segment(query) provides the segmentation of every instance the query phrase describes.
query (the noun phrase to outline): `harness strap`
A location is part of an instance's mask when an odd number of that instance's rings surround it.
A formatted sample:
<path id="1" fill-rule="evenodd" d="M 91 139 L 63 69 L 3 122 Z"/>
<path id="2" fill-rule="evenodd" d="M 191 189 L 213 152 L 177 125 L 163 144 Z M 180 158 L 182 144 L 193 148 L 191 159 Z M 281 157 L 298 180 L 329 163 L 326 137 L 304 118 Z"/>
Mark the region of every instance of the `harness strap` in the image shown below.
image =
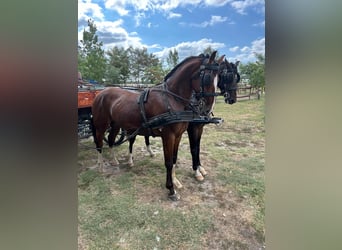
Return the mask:
<path id="1" fill-rule="evenodd" d="M 147 122 L 146 114 L 145 109 L 145 105 L 144 105 L 147 101 L 148 96 L 149 92 L 149 89 L 145 89 L 140 95 L 138 101 L 139 106 L 140 110 L 140 112 L 142 116 L 144 122 Z"/>
<path id="2" fill-rule="evenodd" d="M 148 120 L 147 120 L 145 108 L 145 104 L 147 101 L 150 90 L 148 87 L 147 89 L 143 89 L 145 90 L 140 94 L 138 101 L 139 106 L 141 115 L 143 119 L 143 123 L 142 127 L 148 128 L 149 132 L 149 134 L 153 136 L 153 132 L 151 128 L 143 126 L 145 125 L 143 124 L 147 124 Z"/>

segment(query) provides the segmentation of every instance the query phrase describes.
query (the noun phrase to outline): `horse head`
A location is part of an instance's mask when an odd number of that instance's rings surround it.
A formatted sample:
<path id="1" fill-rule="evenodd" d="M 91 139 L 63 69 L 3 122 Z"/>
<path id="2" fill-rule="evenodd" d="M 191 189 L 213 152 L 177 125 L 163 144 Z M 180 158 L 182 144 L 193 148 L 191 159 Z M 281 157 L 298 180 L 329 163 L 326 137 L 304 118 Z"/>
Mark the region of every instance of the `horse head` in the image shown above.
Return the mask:
<path id="1" fill-rule="evenodd" d="M 202 53 L 199 57 L 204 57 L 199 71 L 192 77 L 193 81 L 192 84 L 194 92 L 193 99 L 193 103 L 196 103 L 198 106 L 198 113 L 201 115 L 208 115 L 212 110 L 213 105 L 215 101 L 217 81 L 217 77 L 219 65 L 222 61 L 224 56 L 222 56 L 219 60 L 215 60 L 216 55 L 218 51 L 214 51 L 209 57 L 208 53 L 205 57 Z"/>
<path id="2" fill-rule="evenodd" d="M 231 63 L 229 62 L 225 59 L 224 61 L 220 63 L 218 76 L 219 76 L 218 82 L 218 86 L 221 90 L 221 94 L 224 95 L 226 103 L 233 104 L 236 102 L 237 98 L 237 93 L 238 85 L 237 85 L 240 80 L 240 75 L 237 68 L 239 64 L 239 60 L 235 63 Z"/>

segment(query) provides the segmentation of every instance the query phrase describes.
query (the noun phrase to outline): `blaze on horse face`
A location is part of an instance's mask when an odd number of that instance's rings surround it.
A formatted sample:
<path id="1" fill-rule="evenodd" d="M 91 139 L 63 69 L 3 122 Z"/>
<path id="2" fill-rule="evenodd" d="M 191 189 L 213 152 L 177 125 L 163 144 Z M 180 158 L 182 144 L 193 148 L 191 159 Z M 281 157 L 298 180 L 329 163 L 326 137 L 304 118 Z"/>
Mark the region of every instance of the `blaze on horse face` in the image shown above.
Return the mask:
<path id="1" fill-rule="evenodd" d="M 237 98 L 237 90 L 238 86 L 237 85 L 240 80 L 240 76 L 237 69 L 239 62 L 238 60 L 236 63 L 232 63 L 228 62 L 225 58 L 225 61 L 220 64 L 219 69 L 219 73 L 218 86 L 221 90 L 221 94 L 224 95 L 225 101 L 226 103 L 233 104 L 236 102 Z"/>

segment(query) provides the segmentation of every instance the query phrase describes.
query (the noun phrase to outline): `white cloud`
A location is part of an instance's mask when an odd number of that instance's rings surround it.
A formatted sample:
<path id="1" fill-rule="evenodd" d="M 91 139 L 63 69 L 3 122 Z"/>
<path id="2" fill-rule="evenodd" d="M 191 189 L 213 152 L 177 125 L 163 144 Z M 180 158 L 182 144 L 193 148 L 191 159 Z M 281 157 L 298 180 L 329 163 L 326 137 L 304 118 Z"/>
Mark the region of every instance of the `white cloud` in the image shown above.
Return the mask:
<path id="1" fill-rule="evenodd" d="M 91 18 L 100 20 L 104 20 L 104 15 L 102 12 L 102 8 L 97 4 L 91 2 L 91 0 L 79 0 L 78 3 L 78 20 L 81 21 L 88 20 L 91 16 Z"/>
<path id="2" fill-rule="evenodd" d="M 179 18 L 183 16 L 182 15 L 178 13 L 170 12 L 169 11 L 167 19 Z"/>
<path id="3" fill-rule="evenodd" d="M 217 16 L 211 16 L 211 19 L 209 21 L 205 21 L 201 23 L 192 23 L 188 24 L 183 22 L 180 23 L 181 25 L 186 26 L 199 27 L 204 28 L 210 26 L 214 26 L 215 24 L 224 22 L 228 20 L 228 18 L 227 17 Z"/>
<path id="4" fill-rule="evenodd" d="M 106 9 L 109 9 L 114 10 L 121 16 L 123 16 L 128 15 L 129 11 L 125 8 L 128 3 L 128 1 L 124 0 L 106 0 L 104 1 Z"/>
<path id="5" fill-rule="evenodd" d="M 264 21 L 257 23 L 253 24 L 254 27 L 265 27 L 265 21 Z"/>
<path id="6" fill-rule="evenodd" d="M 203 52 L 206 48 L 210 46 L 213 49 L 219 49 L 225 47 L 225 44 L 221 43 L 213 42 L 212 39 L 207 39 L 206 38 L 196 41 L 188 42 L 184 42 L 180 43 L 173 47 L 169 48 L 165 48 L 161 51 L 153 53 L 157 56 L 157 57 L 163 60 L 165 60 L 168 56 L 169 51 L 175 49 L 178 51 L 180 61 L 189 56 L 198 55 Z"/>
<path id="7" fill-rule="evenodd" d="M 240 46 L 236 46 L 228 49 L 230 50 L 228 51 L 234 52 L 238 51 L 239 47 Z"/>
<path id="8" fill-rule="evenodd" d="M 231 3 L 231 6 L 237 10 L 237 12 L 243 15 L 247 14 L 246 13 L 245 10 L 250 7 L 254 6 L 258 6 L 263 9 L 264 9 L 265 4 L 265 0 L 242 0 L 240 1 L 235 1 Z"/>
<path id="9" fill-rule="evenodd" d="M 206 0 L 204 1 L 205 5 L 210 6 L 215 6 L 220 7 L 218 6 L 223 6 L 232 1 L 233 0 Z"/>
<path id="10" fill-rule="evenodd" d="M 235 58 L 230 58 L 233 59 L 239 60 L 242 62 L 256 61 L 257 57 L 256 59 L 255 54 L 260 54 L 265 55 L 265 38 L 261 38 L 253 41 L 250 47 L 246 46 L 241 49 L 240 50 L 241 53 L 236 56 Z"/>
<path id="11" fill-rule="evenodd" d="M 106 50 L 115 46 L 122 47 L 126 49 L 130 46 L 136 47 L 138 48 L 147 47 L 146 45 L 142 44 L 141 40 L 137 32 L 133 32 L 129 33 L 122 27 L 123 23 L 123 19 L 120 19 L 112 22 L 110 21 L 105 21 L 96 23 L 97 30 L 97 34 L 100 41 L 102 41 L 104 45 L 103 48 Z M 79 30 L 78 37 L 79 35 L 79 40 L 82 39 L 83 33 L 83 29 Z"/>

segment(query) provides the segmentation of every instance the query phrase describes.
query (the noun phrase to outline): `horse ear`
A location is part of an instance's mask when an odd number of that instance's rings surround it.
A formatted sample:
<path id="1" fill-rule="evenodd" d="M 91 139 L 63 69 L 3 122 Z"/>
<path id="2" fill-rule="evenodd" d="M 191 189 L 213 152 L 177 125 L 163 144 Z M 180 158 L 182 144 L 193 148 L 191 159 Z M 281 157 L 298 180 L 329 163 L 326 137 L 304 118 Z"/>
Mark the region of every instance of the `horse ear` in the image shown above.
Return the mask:
<path id="1" fill-rule="evenodd" d="M 235 65 L 238 66 L 240 62 L 241 61 L 236 61 Z"/>
<path id="2" fill-rule="evenodd" d="M 218 60 L 218 63 L 221 64 L 222 63 L 225 56 L 226 55 L 222 55 Z"/>
<path id="3" fill-rule="evenodd" d="M 218 51 L 213 51 L 210 57 L 209 61 L 210 65 L 215 59 L 217 52 Z"/>

